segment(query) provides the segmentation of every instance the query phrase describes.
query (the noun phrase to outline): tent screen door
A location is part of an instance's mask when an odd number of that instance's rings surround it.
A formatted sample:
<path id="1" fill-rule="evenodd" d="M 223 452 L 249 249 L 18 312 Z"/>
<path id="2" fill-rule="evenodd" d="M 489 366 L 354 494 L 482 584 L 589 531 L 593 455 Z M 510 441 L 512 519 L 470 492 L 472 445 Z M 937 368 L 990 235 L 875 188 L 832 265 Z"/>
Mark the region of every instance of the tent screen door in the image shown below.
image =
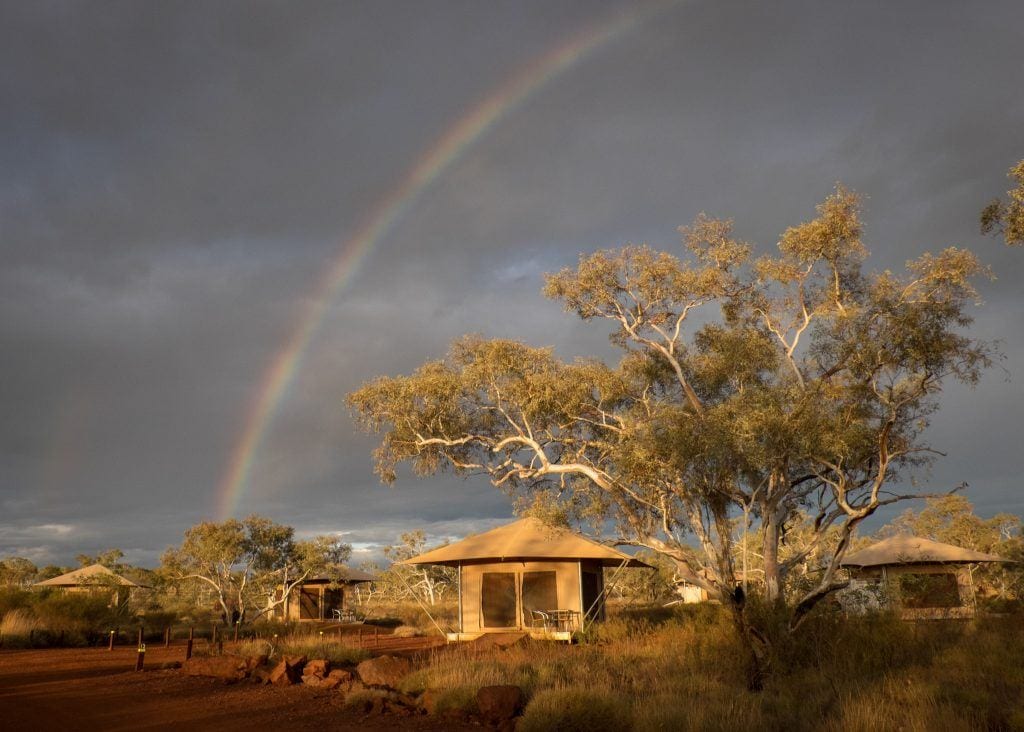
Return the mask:
<path id="1" fill-rule="evenodd" d="M 313 620 L 320 619 L 320 610 L 319 606 L 320 600 L 320 595 L 319 588 L 316 587 L 312 588 L 301 588 L 299 593 L 300 607 L 300 611 L 299 618 L 303 620 Z"/>
<path id="2" fill-rule="evenodd" d="M 525 625 L 532 625 L 532 616 L 531 611 L 535 610 L 548 611 L 558 609 L 556 582 L 556 571 L 535 571 L 522 573 L 522 608 Z"/>
<path id="3" fill-rule="evenodd" d="M 484 572 L 482 577 L 481 607 L 483 619 L 483 627 L 516 627 L 516 573 L 492 572 Z"/>

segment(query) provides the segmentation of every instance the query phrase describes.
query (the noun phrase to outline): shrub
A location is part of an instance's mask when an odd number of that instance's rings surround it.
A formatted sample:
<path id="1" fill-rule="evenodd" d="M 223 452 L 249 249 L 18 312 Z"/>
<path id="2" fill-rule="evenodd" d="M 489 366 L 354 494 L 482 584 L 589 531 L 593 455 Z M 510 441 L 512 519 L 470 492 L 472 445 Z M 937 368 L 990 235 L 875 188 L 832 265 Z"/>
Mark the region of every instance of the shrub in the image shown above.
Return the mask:
<path id="1" fill-rule="evenodd" d="M 134 624 L 135 618 L 119 609 L 109 607 L 109 597 L 102 594 L 69 593 L 58 592 L 42 596 L 35 603 L 33 609 L 35 616 L 46 629 L 52 632 L 66 631 L 83 635 L 102 632 L 113 627 Z"/>
<path id="2" fill-rule="evenodd" d="M 399 638 L 407 638 L 418 637 L 424 635 L 423 631 L 416 627 L 406 625 L 402 625 L 395 628 L 393 632 L 393 636 Z"/>
<path id="3" fill-rule="evenodd" d="M 34 633 L 42 629 L 42 625 L 29 610 L 19 608 L 6 612 L 0 622 L 0 637 L 3 647 L 10 648 L 22 648 L 29 647 L 32 643 Z"/>
<path id="4" fill-rule="evenodd" d="M 446 690 L 439 695 L 436 707 L 437 713 L 442 714 L 453 712 L 459 712 L 463 714 L 474 714 L 478 712 L 476 697 L 479 687 L 475 686 L 461 686 Z"/>
<path id="5" fill-rule="evenodd" d="M 529 703 L 517 728 L 518 732 L 546 732 L 553 729 L 562 732 L 619 732 L 631 728 L 631 715 L 630 706 L 626 700 L 610 692 L 599 692 L 576 689 L 550 689 L 539 693 Z"/>
<path id="6" fill-rule="evenodd" d="M 33 595 L 30 591 L 14 588 L 0 588 L 0 617 L 4 616 L 11 611 L 30 607 Z"/>

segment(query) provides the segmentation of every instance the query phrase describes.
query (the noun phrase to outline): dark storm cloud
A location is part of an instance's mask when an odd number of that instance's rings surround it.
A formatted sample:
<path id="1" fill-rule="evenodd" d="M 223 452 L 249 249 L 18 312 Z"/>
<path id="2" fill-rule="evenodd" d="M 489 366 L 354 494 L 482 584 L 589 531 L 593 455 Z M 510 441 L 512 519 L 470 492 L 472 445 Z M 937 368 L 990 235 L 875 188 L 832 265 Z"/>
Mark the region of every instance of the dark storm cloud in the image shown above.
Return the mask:
<path id="1" fill-rule="evenodd" d="M 28 3 L 0 2 L 0 428 L 0 553 L 67 561 L 76 554 L 121 545 L 133 561 L 150 562 L 188 526 L 215 511 L 214 492 L 269 361 L 298 323 L 317 280 L 345 240 L 431 143 L 498 85 L 529 62 L 629 3 Z M 977 313 L 976 334 L 1004 340 L 1011 374 L 1024 355 L 1019 253 L 977 234 L 976 212 L 1006 188 L 1005 169 L 1024 154 L 1024 100 L 1018 95 L 1022 11 L 1016 3 L 691 3 L 679 4 L 589 55 L 511 111 L 415 201 L 331 306 L 259 450 L 241 512 L 260 511 L 309 533 L 337 530 L 366 550 L 421 525 L 436 539 L 487 526 L 509 512 L 507 499 L 482 481 L 404 478 L 387 490 L 370 474 L 371 439 L 358 433 L 343 405 L 344 394 L 376 374 L 405 372 L 444 353 L 450 340 L 469 331 L 557 346 L 560 356 L 612 356 L 603 327 L 580 323 L 540 296 L 541 274 L 572 263 L 580 252 L 637 241 L 675 248 L 676 228 L 702 210 L 736 219 L 739 234 L 769 247 L 785 227 L 808 217 L 838 179 L 863 193 L 872 266 L 897 266 L 925 250 L 958 243 L 976 248 L 998 273 Z M 930 475 L 935 487 L 971 482 L 970 498 L 985 512 L 1020 509 L 1014 436 L 1024 392 L 995 371 L 975 390 L 952 388 L 931 432 L 936 447 L 950 453 Z"/>

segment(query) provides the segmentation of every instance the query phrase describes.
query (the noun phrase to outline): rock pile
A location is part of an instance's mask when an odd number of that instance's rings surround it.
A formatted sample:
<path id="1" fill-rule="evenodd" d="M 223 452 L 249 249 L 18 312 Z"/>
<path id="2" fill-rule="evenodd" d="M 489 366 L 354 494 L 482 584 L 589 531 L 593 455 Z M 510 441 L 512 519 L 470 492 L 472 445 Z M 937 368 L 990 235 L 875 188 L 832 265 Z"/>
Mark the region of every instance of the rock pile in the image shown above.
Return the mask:
<path id="1" fill-rule="evenodd" d="M 335 690 L 350 697 L 353 704 L 367 715 L 387 713 L 408 716 L 414 714 L 443 715 L 476 720 L 486 725 L 502 729 L 511 729 L 524 704 L 523 691 L 517 686 L 484 686 L 477 691 L 474 709 L 443 709 L 439 702 L 446 696 L 442 690 L 428 689 L 417 695 L 401 692 L 401 681 L 415 669 L 408 658 L 385 655 L 364 661 L 354 668 L 334 668 L 328 659 L 308 659 L 304 656 L 286 656 L 270 667 L 266 656 L 245 657 L 225 655 L 206 657 L 193 657 L 182 666 L 187 675 L 214 677 L 232 683 L 248 678 L 254 682 L 280 686 L 301 685 L 324 690 Z"/>

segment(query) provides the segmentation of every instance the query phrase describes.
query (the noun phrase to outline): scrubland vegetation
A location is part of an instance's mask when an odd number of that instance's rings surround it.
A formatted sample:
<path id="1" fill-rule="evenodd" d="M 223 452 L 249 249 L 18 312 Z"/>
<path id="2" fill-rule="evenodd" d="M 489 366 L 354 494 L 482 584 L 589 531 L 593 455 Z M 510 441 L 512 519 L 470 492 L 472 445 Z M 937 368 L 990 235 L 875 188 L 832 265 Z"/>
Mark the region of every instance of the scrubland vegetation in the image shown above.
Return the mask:
<path id="1" fill-rule="evenodd" d="M 407 692 L 430 688 L 444 690 L 441 705 L 471 708 L 478 687 L 495 684 L 518 684 L 530 698 L 521 725 L 524 730 L 649 730 L 820 729 L 851 730 L 1018 729 L 1024 726 L 1024 629 L 1021 615 L 985 618 L 970 622 L 906 623 L 886 614 L 865 618 L 847 618 L 823 611 L 810 619 L 806 633 L 773 643 L 772 674 L 761 693 L 746 689 L 742 649 L 726 612 L 717 605 L 623 612 L 595 628 L 591 637 L 577 646 L 535 642 L 481 655 L 468 646 L 442 649 L 423 669 L 406 679 Z"/>

